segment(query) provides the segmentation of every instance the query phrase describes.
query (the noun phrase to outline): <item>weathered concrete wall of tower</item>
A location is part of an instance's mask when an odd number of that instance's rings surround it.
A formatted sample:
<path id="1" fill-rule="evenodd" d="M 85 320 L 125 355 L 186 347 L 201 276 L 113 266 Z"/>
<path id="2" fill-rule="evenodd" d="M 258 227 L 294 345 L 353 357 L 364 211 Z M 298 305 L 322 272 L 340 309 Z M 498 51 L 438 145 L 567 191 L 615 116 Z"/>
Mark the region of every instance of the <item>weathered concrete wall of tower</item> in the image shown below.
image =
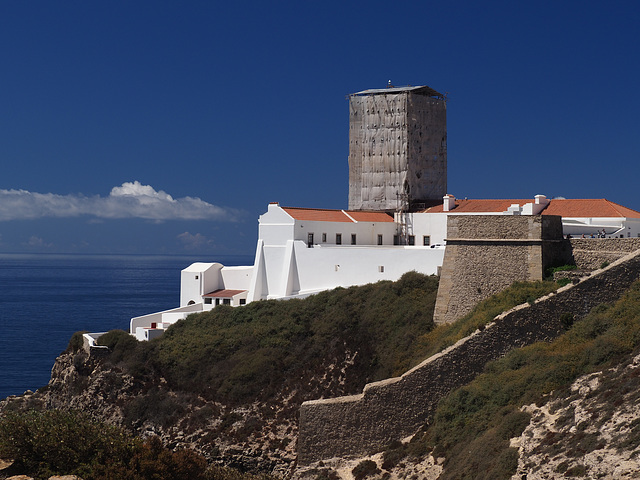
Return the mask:
<path id="1" fill-rule="evenodd" d="M 469 215 L 461 216 L 450 215 L 447 224 L 447 243 L 434 314 L 434 323 L 450 323 L 465 315 L 480 301 L 501 291 L 516 281 L 527 281 L 542 280 L 546 268 L 554 264 L 568 263 L 563 258 L 567 253 L 562 237 L 561 217 L 553 216 Z"/>
<path id="2" fill-rule="evenodd" d="M 396 210 L 398 206 L 398 194 L 408 194 L 413 202 L 438 201 L 446 194 L 447 179 L 446 122 L 446 100 L 433 96 L 434 91 L 427 87 L 428 93 L 420 93 L 421 90 L 393 91 L 382 93 L 349 96 L 350 121 L 349 138 L 349 210 Z"/>
<path id="3" fill-rule="evenodd" d="M 418 94 L 409 94 L 407 102 L 407 125 L 408 133 L 407 156 L 407 173 L 406 177 L 409 187 L 409 194 L 413 203 L 426 202 L 436 200 L 440 202 L 443 196 L 447 194 L 447 142 L 446 119 L 446 101 Z"/>
<path id="4" fill-rule="evenodd" d="M 402 193 L 407 173 L 407 93 L 403 93 L 353 96 L 349 98 L 350 118 L 349 141 L 349 209 L 360 210 L 395 210 L 397 206 L 397 192 Z"/>

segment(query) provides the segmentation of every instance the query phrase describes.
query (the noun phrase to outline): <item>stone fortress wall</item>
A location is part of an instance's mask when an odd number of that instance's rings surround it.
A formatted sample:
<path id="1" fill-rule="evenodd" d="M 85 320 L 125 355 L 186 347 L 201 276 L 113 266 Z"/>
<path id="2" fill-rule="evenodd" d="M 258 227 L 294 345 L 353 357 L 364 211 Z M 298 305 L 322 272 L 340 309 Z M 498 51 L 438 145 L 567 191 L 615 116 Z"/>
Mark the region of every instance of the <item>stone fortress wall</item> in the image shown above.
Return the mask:
<path id="1" fill-rule="evenodd" d="M 448 217 L 446 247 L 434 315 L 435 324 L 450 323 L 462 317 L 481 301 L 503 290 L 514 282 L 542 280 L 545 269 L 552 265 L 567 263 L 563 245 L 561 217 L 553 216 L 460 215 Z"/>
<path id="2" fill-rule="evenodd" d="M 603 262 L 612 263 L 622 257 L 636 250 L 640 249 L 640 238 L 602 238 L 588 239 L 574 238 L 569 240 L 572 258 L 567 263 L 575 264 L 579 269 L 590 270 L 601 268 Z"/>
<path id="3" fill-rule="evenodd" d="M 569 241 L 551 242 L 546 246 L 553 251 L 545 253 L 560 262 L 563 257 L 570 259 L 574 248 L 579 267 L 596 264 L 624 255 L 610 265 L 568 285 L 530 305 L 522 305 L 502 314 L 486 327 L 461 340 L 444 351 L 431 357 L 401 376 L 366 385 L 360 395 L 304 402 L 300 410 L 300 425 L 298 441 L 298 463 L 304 466 L 320 460 L 336 457 L 355 457 L 378 451 L 396 440 L 400 440 L 417 432 L 432 415 L 440 399 L 453 390 L 466 384 L 482 372 L 486 363 L 505 355 L 508 351 L 540 341 L 551 341 L 564 331 L 562 316 L 571 313 L 576 321 L 584 317 L 595 305 L 616 300 L 640 275 L 640 250 L 625 255 L 629 251 L 640 248 L 640 243 L 635 239 L 577 239 Z M 544 246 L 544 221 L 537 217 L 525 217 L 537 237 L 528 243 L 523 240 L 520 245 L 521 252 L 509 251 L 515 246 L 493 242 L 483 245 L 485 249 L 496 248 L 501 254 L 477 254 L 493 264 L 484 266 L 478 260 L 473 268 L 485 268 L 484 272 L 495 272 L 494 277 L 499 274 L 493 265 L 503 255 L 520 264 L 512 267 L 522 272 L 534 269 L 531 259 L 536 258 L 543 264 Z M 523 217 L 511 217 L 514 241 L 524 230 Z M 465 272 L 477 278 L 483 277 L 466 267 Z M 502 268 L 509 271 L 509 262 L 499 262 Z M 551 219 L 550 232 L 556 230 Z M 460 225 L 472 225 L 462 220 Z M 486 229 L 486 237 L 493 233 Z"/>

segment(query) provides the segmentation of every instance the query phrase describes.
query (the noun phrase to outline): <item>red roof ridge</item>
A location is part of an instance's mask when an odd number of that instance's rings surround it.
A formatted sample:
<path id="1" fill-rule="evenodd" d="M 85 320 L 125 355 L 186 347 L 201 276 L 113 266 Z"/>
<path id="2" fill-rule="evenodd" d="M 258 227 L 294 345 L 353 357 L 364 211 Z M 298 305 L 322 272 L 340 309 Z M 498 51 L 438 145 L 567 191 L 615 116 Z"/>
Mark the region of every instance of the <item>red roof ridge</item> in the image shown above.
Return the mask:
<path id="1" fill-rule="evenodd" d="M 287 213 L 296 220 L 309 221 L 330 221 L 357 223 L 364 221 L 393 221 L 393 218 L 386 212 L 373 210 L 369 211 L 350 210 L 338 209 L 305 208 L 301 207 L 280 207 Z"/>
<path id="2" fill-rule="evenodd" d="M 203 297 L 232 297 L 240 293 L 246 292 L 247 290 L 225 289 L 218 289 L 203 295 Z"/>

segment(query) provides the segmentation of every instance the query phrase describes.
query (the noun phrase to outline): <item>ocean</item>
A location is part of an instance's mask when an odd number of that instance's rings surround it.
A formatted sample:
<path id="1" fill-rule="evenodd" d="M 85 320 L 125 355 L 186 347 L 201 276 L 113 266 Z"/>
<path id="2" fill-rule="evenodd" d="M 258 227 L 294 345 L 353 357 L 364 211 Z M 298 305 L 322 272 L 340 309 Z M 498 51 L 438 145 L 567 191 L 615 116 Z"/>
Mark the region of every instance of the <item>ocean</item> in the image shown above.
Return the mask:
<path id="1" fill-rule="evenodd" d="M 217 261 L 226 265 L 252 265 L 254 256 L 219 256 L 211 258 L 179 256 L 93 255 L 0 254 L 0 399 L 40 388 L 48 383 L 52 366 L 57 356 L 66 349 L 69 340 L 74 332 L 82 330 L 97 332 L 119 329 L 128 330 L 130 318 L 179 306 L 180 282 L 180 271 L 195 261 Z"/>

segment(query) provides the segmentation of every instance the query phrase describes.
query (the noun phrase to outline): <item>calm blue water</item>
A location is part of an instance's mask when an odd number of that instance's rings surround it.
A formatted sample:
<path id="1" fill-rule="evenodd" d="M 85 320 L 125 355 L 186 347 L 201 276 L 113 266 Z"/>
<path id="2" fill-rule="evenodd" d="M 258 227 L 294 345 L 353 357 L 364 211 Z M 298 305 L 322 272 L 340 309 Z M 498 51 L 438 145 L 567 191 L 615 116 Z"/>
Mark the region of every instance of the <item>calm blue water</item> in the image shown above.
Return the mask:
<path id="1" fill-rule="evenodd" d="M 47 384 L 55 358 L 65 349 L 72 334 L 80 329 L 95 332 L 119 328 L 128 330 L 130 318 L 179 306 L 180 271 L 195 261 L 218 261 L 226 265 L 252 265 L 253 256 L 219 256 L 214 259 L 198 257 L 173 256 L 83 255 L 44 255 L 0 254 L 0 399 L 10 395 L 22 394 L 27 389 L 34 390 Z"/>

